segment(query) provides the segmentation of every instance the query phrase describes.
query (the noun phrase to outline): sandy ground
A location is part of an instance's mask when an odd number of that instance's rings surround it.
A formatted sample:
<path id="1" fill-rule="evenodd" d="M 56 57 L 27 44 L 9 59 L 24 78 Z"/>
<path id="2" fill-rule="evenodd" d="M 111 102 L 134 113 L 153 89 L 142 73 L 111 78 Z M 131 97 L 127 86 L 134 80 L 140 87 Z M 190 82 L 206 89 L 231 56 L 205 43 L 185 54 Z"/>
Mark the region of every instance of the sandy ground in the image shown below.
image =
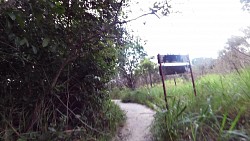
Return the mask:
<path id="1" fill-rule="evenodd" d="M 155 113 L 155 112 L 148 108 L 142 105 L 133 103 L 123 103 L 119 100 L 114 100 L 114 102 L 118 104 L 121 108 L 121 109 L 125 111 L 127 118 L 125 125 L 121 128 L 116 136 L 113 140 L 114 141 L 152 141 L 152 139 L 149 129 L 150 131 L 150 125 L 154 119 L 153 116 Z"/>

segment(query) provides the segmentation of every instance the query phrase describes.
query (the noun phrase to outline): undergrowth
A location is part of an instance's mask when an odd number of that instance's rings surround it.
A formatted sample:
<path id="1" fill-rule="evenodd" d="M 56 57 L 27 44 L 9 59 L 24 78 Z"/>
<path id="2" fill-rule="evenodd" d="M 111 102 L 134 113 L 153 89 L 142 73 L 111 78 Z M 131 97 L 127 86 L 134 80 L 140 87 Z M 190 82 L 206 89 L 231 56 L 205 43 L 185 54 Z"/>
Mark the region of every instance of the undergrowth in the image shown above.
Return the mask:
<path id="1" fill-rule="evenodd" d="M 130 90 L 125 88 L 121 89 L 123 88 L 116 88 L 116 87 L 112 89 L 109 93 L 111 99 L 123 99 L 124 98 L 126 94 L 130 92 Z"/>
<path id="2" fill-rule="evenodd" d="M 143 104 L 157 111 L 151 130 L 155 140 L 159 141 L 172 140 L 192 140 L 196 141 L 203 140 L 250 140 L 250 70 L 242 70 L 240 74 L 236 73 L 224 75 L 210 74 L 196 80 L 197 96 L 195 97 L 193 93 L 192 83 L 183 82 L 174 86 L 168 82 L 166 83 L 167 89 L 167 95 L 169 110 L 165 109 L 165 104 L 163 92 L 161 85 L 151 88 L 152 89 L 141 88 L 135 91 L 128 92 L 122 100 L 124 102 L 133 102 Z"/>
<path id="3" fill-rule="evenodd" d="M 96 139 L 99 141 L 104 141 L 111 140 L 111 139 L 114 135 L 116 132 L 118 127 L 122 125 L 124 125 L 123 124 L 125 120 L 125 113 L 121 110 L 119 106 L 113 102 L 109 100 L 105 105 L 104 108 L 105 114 L 103 118 L 104 119 L 99 119 L 103 122 L 104 121 L 106 121 L 106 125 L 103 126 L 107 128 L 106 129 L 104 128 L 108 134 L 101 136 L 98 138 Z"/>
<path id="4" fill-rule="evenodd" d="M 83 140 L 83 141 L 88 140 L 86 141 L 93 140 L 104 141 L 111 140 L 111 139 L 114 135 L 115 134 L 118 127 L 123 124 L 125 119 L 125 115 L 123 111 L 119 108 L 119 106 L 110 100 L 108 100 L 104 102 L 102 109 L 102 113 L 99 113 L 100 117 L 93 117 L 95 121 L 95 125 L 88 125 L 89 127 L 88 128 L 80 126 L 77 126 L 72 129 L 66 129 L 62 127 L 64 127 L 63 120 L 65 120 L 66 116 L 64 117 L 63 115 L 60 117 L 62 121 L 61 125 L 57 125 L 57 127 L 60 126 L 63 128 L 54 128 L 51 124 L 49 128 L 48 126 L 48 131 L 46 132 L 29 132 L 21 133 L 17 134 L 19 135 L 17 139 L 12 138 L 11 134 L 13 134 L 19 130 L 12 127 L 10 123 L 9 126 L 5 126 L 5 130 L 0 132 L 0 140 L 8 140 L 13 141 L 11 140 L 24 141 L 39 140 L 43 141 L 52 140 L 76 140 L 76 139 L 80 141 Z M 75 115 L 74 119 L 82 122 L 88 124 L 86 117 L 84 116 L 85 112 L 80 115 Z M 1 120 L 0 125 L 3 125 L 3 120 Z M 87 129 L 91 127 L 91 130 Z M 3 117 L 2 112 L 1 115 Z M 7 122 L 7 120 L 4 121 Z"/>
<path id="5" fill-rule="evenodd" d="M 126 94 L 122 99 L 122 102 L 127 103 L 136 103 L 143 104 L 152 109 L 156 109 L 155 110 L 159 108 L 160 107 L 164 108 L 164 103 L 163 99 L 162 99 L 156 95 L 151 94 L 146 91 L 140 90 L 142 91 L 139 90 L 135 91 L 131 91 Z"/>

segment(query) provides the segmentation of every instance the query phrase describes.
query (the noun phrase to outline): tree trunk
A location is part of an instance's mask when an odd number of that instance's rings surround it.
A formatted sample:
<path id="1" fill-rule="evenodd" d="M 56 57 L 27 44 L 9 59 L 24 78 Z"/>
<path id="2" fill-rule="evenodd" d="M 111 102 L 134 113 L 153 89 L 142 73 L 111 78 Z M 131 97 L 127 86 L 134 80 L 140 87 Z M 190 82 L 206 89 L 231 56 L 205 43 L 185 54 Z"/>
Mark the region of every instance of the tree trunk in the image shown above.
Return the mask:
<path id="1" fill-rule="evenodd" d="M 127 85 L 131 90 L 135 90 L 135 81 L 132 74 L 130 74 L 129 76 L 128 74 L 127 81 Z"/>
<path id="2" fill-rule="evenodd" d="M 149 72 L 150 83 L 151 89 L 153 86 L 152 79 L 152 75 L 150 71 Z"/>

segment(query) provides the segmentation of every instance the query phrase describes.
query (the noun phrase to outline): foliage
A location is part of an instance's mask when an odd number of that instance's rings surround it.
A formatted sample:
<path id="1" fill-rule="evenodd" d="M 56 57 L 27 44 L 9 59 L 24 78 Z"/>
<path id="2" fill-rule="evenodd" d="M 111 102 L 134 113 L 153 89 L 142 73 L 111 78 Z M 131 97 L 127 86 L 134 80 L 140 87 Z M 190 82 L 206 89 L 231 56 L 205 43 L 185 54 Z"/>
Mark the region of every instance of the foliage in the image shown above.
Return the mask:
<path id="1" fill-rule="evenodd" d="M 158 107 L 164 107 L 164 105 L 162 105 L 163 101 L 158 97 L 155 95 L 149 93 L 145 93 L 145 91 L 144 91 L 136 90 L 138 91 L 133 91 L 127 92 L 125 96 L 122 98 L 122 102 L 127 103 L 136 103 L 143 104 L 152 109 L 158 109 Z"/>
<path id="2" fill-rule="evenodd" d="M 250 12 L 250 1 L 248 0 L 240 0 L 240 1 L 243 5 L 242 9 L 246 11 Z"/>
<path id="3" fill-rule="evenodd" d="M 105 129 L 111 133 L 98 139 L 99 140 L 105 140 L 103 141 L 109 140 L 113 137 L 116 132 L 117 127 L 122 125 L 124 123 L 125 119 L 125 113 L 121 110 L 119 106 L 110 100 L 105 103 L 103 108 L 105 112 L 103 113 L 105 113 L 104 117 L 101 122 L 104 123 L 105 126 L 109 128 L 107 129 Z"/>
<path id="4" fill-rule="evenodd" d="M 216 59 L 211 58 L 207 58 L 199 57 L 201 58 L 196 58 L 192 59 L 192 66 L 193 64 L 192 68 L 193 72 L 196 77 L 210 73 L 214 73 L 215 71 Z"/>
<path id="5" fill-rule="evenodd" d="M 140 69 L 142 73 L 150 72 L 154 71 L 154 70 L 156 66 L 156 64 L 149 59 L 151 58 L 144 58 L 140 63 L 140 68 L 138 69 Z"/>
<path id="6" fill-rule="evenodd" d="M 230 38 L 228 40 L 224 49 L 219 52 L 219 57 L 216 62 L 215 69 L 219 72 L 230 72 L 235 70 L 238 71 L 239 69 L 248 67 L 250 64 L 249 45 L 250 45 L 249 41 L 250 37 L 250 27 L 246 27 L 246 28 L 242 30 L 243 35 L 241 36 L 233 36 Z"/>
<path id="7" fill-rule="evenodd" d="M 122 99 L 129 91 L 130 93 L 130 90 L 126 88 L 122 88 L 124 89 L 115 87 L 110 91 L 109 95 L 110 93 L 110 98 L 113 99 Z"/>
<path id="8" fill-rule="evenodd" d="M 141 46 L 141 42 L 138 37 L 134 40 L 133 38 L 125 44 L 125 46 L 119 50 L 118 55 L 118 68 L 120 76 L 126 80 L 125 84 L 126 84 L 128 88 L 135 89 L 136 79 L 135 71 L 139 66 L 140 62 L 146 55 L 146 54 L 142 45 Z"/>
<path id="9" fill-rule="evenodd" d="M 118 108 L 107 103 L 109 97 L 106 91 L 105 83 L 107 83 L 115 72 L 116 46 L 122 43 L 122 38 L 123 30 L 119 24 L 118 16 L 120 15 L 123 3 L 114 1 L 60 1 L 56 0 L 18 1 L 9 0 L 0 7 L 0 91 L 0 136 L 1 140 L 15 140 L 19 139 L 36 140 L 59 140 L 63 138 L 82 138 L 87 140 L 90 138 L 97 138 L 109 134 L 110 128 L 115 127 L 110 123 L 117 124 L 112 116 L 119 115 L 121 111 L 114 112 L 109 108 Z M 74 131 L 79 129 L 81 132 Z M 63 134 L 67 132 L 71 134 Z"/>
<path id="10" fill-rule="evenodd" d="M 153 85 L 152 77 L 153 73 L 159 72 L 158 71 L 158 70 L 155 63 L 150 60 L 150 58 L 144 58 L 140 63 L 138 68 L 137 68 L 135 72 L 136 74 L 137 75 L 143 77 L 145 82 L 146 82 L 147 86 L 150 83 L 151 88 Z M 149 78 L 149 83 L 148 80 L 148 76 Z"/>

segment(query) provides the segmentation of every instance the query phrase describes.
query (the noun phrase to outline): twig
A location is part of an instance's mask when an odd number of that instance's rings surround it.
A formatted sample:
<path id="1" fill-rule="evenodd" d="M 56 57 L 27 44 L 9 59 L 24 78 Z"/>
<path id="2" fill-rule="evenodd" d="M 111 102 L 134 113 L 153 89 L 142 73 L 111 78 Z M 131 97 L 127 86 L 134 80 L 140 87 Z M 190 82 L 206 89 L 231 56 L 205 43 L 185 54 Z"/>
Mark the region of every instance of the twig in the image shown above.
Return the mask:
<path id="1" fill-rule="evenodd" d="M 126 21 L 121 21 L 123 22 L 116 21 L 119 19 L 115 19 L 112 23 L 102 30 L 102 32 L 106 31 L 112 27 L 113 26 L 117 24 L 124 24 L 130 22 L 131 22 L 140 18 L 148 15 L 153 14 L 157 16 L 159 19 L 159 17 L 156 13 L 152 11 L 153 12 L 146 13 L 141 15 L 137 17 Z M 84 40 L 82 40 L 82 42 L 79 43 L 82 44 L 82 43 L 90 40 L 94 38 L 99 35 L 101 34 L 99 32 L 95 34 Z"/>
<path id="2" fill-rule="evenodd" d="M 20 136 L 20 132 L 19 134 L 16 129 L 6 120 L 5 121 L 8 125 L 15 133 L 18 137 Z"/>
<path id="3" fill-rule="evenodd" d="M 250 55 L 246 54 L 239 50 L 234 47 L 233 48 L 233 49 L 242 54 L 246 56 L 250 57 Z"/>
<path id="4" fill-rule="evenodd" d="M 59 70 L 58 71 L 54 79 L 53 80 L 51 87 L 51 90 L 55 87 L 58 79 L 61 74 L 61 73 L 65 67 L 67 65 L 69 65 L 67 64 L 74 60 L 79 56 L 75 54 L 75 56 L 73 56 L 69 55 L 67 59 L 66 58 L 65 62 L 62 63 Z"/>
<path id="5" fill-rule="evenodd" d="M 94 131 L 103 135 L 108 135 L 108 133 L 105 133 L 96 129 L 89 125 L 85 122 L 79 118 L 77 118 L 80 122 L 90 129 Z M 76 117 L 76 115 L 71 109 L 67 107 L 59 97 L 58 95 L 54 95 L 63 105 L 65 108 L 68 108 L 66 109 Z"/>
<path id="6" fill-rule="evenodd" d="M 160 19 L 158 15 L 157 16 L 155 12 L 148 12 L 150 13 L 146 13 L 137 17 L 126 21 L 119 22 L 115 23 L 118 24 L 116 23 L 122 24 L 126 23 L 131 22 L 145 16 L 153 14 L 155 15 Z"/>
<path id="7" fill-rule="evenodd" d="M 13 46 L 6 43 L 2 41 L 0 41 L 0 43 L 1 43 L 10 47 L 17 51 L 17 50 L 18 49 Z"/>

